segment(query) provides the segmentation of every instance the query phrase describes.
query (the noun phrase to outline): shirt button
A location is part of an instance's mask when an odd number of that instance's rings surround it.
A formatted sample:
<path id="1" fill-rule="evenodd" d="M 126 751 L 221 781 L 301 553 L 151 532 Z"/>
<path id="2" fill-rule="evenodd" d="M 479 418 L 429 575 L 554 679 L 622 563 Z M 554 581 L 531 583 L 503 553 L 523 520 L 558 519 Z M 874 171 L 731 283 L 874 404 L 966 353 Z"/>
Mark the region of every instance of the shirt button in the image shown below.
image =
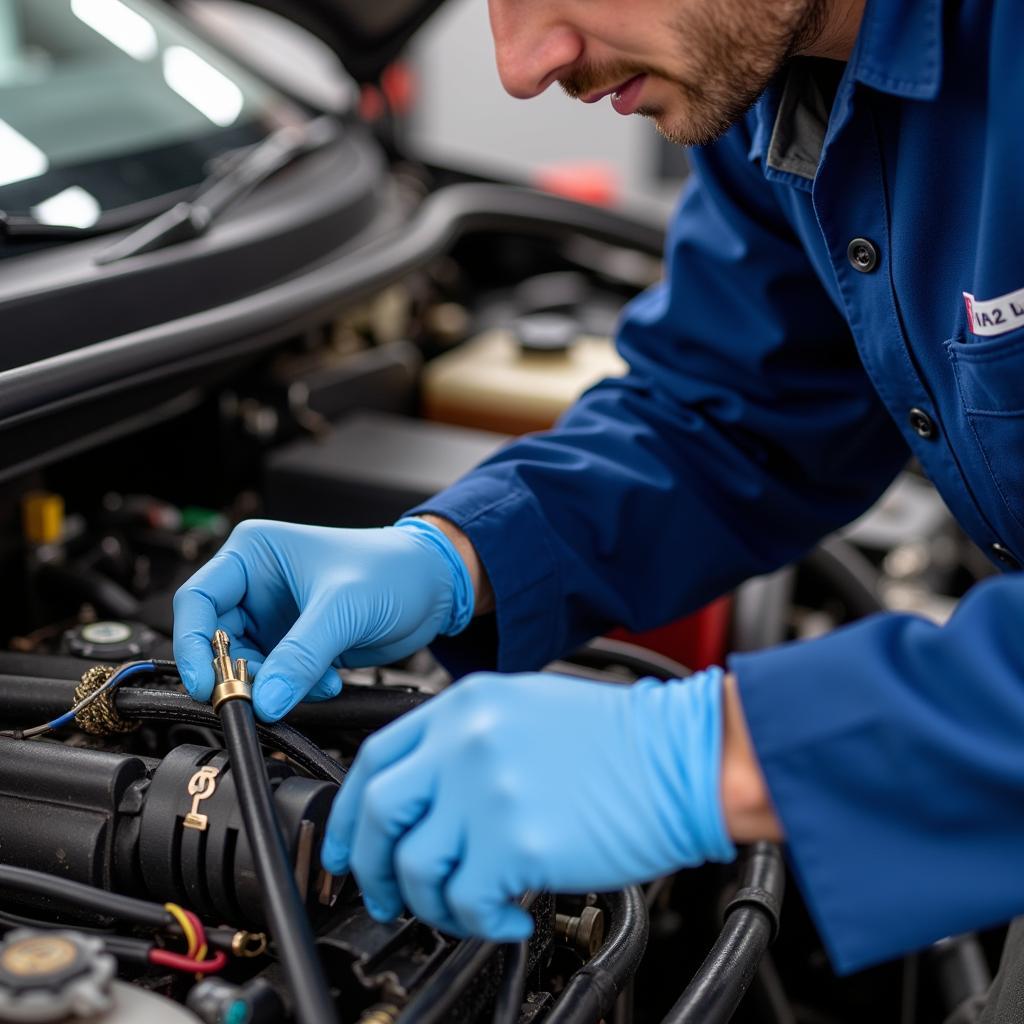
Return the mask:
<path id="1" fill-rule="evenodd" d="M 909 423 L 911 427 L 922 439 L 929 440 L 934 439 L 937 433 L 937 429 L 934 420 L 922 409 L 916 407 L 911 409 L 908 415 Z"/>
<path id="2" fill-rule="evenodd" d="M 1021 570 L 1021 565 L 1017 558 L 1001 543 L 996 542 L 991 545 L 990 549 L 994 555 L 1003 565 L 1012 570 Z"/>
<path id="3" fill-rule="evenodd" d="M 876 267 L 879 260 L 879 254 L 877 248 L 870 240 L 858 236 L 849 243 L 847 251 L 848 260 L 854 269 L 862 273 L 871 273 Z"/>

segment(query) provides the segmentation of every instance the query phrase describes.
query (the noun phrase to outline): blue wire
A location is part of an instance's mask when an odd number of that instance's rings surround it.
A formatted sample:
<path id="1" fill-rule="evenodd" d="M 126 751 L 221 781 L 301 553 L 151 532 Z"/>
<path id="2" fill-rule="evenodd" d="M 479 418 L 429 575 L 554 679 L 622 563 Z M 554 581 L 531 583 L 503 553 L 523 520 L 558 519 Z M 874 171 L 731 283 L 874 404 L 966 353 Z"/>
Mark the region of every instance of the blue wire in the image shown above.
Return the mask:
<path id="1" fill-rule="evenodd" d="M 99 690 L 102 692 L 114 689 L 129 677 L 144 671 L 153 671 L 156 667 L 152 661 L 131 664 L 115 671 Z M 77 706 L 67 712 L 47 723 L 45 727 L 48 731 L 62 727 L 75 719 L 77 711 Z"/>

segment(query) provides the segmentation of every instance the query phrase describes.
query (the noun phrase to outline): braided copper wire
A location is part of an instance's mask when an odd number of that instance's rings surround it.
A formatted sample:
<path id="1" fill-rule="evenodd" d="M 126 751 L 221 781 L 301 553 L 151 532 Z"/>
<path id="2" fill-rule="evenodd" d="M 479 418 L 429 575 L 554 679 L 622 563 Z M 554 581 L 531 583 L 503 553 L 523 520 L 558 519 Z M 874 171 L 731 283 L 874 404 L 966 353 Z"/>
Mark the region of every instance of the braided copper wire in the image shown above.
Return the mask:
<path id="1" fill-rule="evenodd" d="M 83 731 L 93 735 L 104 736 L 133 731 L 141 724 L 139 720 L 121 718 L 114 705 L 112 692 L 98 698 L 76 715 L 76 722 Z M 98 665 L 88 669 L 82 676 L 74 695 L 75 704 L 86 698 L 107 682 L 115 670 L 113 666 Z"/>

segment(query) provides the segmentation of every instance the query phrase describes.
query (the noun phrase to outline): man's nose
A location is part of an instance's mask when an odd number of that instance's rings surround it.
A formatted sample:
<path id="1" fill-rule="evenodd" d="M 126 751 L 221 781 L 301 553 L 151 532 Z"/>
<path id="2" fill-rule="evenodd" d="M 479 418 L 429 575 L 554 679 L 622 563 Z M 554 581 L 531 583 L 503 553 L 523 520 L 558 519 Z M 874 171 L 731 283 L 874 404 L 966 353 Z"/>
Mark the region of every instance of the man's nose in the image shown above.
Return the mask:
<path id="1" fill-rule="evenodd" d="M 584 47 L 583 37 L 569 25 L 553 19 L 550 0 L 490 0 L 489 9 L 499 77 L 505 90 L 515 98 L 528 99 L 539 95 L 552 83 L 569 71 L 582 55 Z"/>

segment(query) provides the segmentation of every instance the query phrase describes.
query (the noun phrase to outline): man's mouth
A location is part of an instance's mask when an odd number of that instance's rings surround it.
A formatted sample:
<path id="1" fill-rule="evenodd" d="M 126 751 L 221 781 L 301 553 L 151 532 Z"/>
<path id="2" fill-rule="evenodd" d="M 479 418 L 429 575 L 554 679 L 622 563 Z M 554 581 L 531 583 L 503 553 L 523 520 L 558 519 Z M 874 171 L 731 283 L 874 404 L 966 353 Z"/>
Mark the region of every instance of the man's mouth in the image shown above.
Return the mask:
<path id="1" fill-rule="evenodd" d="M 640 96 L 647 78 L 646 73 L 635 76 L 621 85 L 613 92 L 611 102 L 615 110 L 622 115 L 629 115 L 635 112 L 640 105 Z"/>
<path id="2" fill-rule="evenodd" d="M 609 95 L 612 97 L 612 105 L 618 113 L 625 115 L 635 112 L 639 105 L 639 97 L 647 77 L 647 74 L 639 74 L 611 88 L 596 92 L 580 97 L 584 103 L 594 103 Z"/>

